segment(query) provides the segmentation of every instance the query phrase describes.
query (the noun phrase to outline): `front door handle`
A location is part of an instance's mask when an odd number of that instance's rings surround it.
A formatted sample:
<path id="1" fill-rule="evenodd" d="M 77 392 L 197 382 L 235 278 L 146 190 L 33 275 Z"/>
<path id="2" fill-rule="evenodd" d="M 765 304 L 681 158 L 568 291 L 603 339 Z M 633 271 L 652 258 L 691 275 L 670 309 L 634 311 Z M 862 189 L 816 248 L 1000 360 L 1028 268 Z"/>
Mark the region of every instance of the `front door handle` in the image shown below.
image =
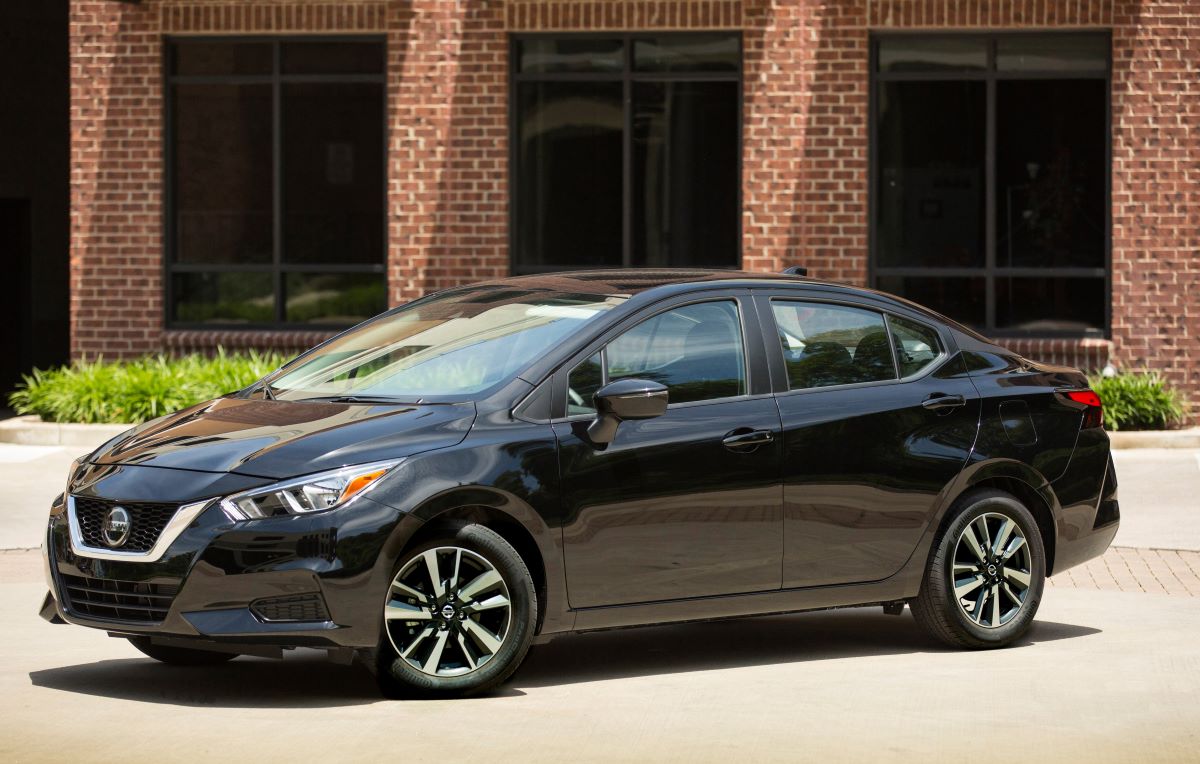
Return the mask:
<path id="1" fill-rule="evenodd" d="M 951 395 L 936 393 L 926 398 L 920 405 L 927 410 L 945 410 L 960 407 L 965 405 L 966 401 L 963 395 Z"/>
<path id="2" fill-rule="evenodd" d="M 741 428 L 731 432 L 724 437 L 722 442 L 727 449 L 737 451 L 751 451 L 762 445 L 771 443 L 775 437 L 770 430 L 750 430 Z"/>

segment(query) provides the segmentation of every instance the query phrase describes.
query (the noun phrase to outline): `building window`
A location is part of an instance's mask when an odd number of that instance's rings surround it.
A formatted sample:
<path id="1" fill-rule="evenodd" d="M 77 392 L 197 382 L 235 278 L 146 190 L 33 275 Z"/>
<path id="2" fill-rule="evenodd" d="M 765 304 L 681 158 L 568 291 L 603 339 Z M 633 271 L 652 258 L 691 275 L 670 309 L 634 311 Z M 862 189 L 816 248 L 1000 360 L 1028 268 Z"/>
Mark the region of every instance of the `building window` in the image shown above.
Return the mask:
<path id="1" fill-rule="evenodd" d="M 520 36 L 513 39 L 512 136 L 512 271 L 526 273 L 591 267 L 670 266 L 729 268 L 740 265 L 740 211 L 741 37 L 736 33 Z"/>
<path id="2" fill-rule="evenodd" d="M 1110 41 L 1104 33 L 880 36 L 873 41 L 871 223 L 872 280 L 878 288 L 914 299 L 991 335 L 1083 336 L 1104 334 L 1109 327 L 1110 169 L 1109 120 Z"/>
<path id="3" fill-rule="evenodd" d="M 171 326 L 338 327 L 362 321 L 386 308 L 385 251 L 384 43 L 376 39 L 199 39 L 168 41 L 167 322 Z"/>

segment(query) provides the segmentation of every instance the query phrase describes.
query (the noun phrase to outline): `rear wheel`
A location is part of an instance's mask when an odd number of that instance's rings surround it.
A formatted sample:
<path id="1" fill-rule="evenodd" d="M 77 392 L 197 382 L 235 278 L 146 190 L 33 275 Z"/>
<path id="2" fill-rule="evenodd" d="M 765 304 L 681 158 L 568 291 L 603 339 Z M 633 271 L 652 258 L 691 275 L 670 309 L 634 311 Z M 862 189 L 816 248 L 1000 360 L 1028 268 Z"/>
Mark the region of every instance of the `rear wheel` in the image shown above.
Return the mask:
<path id="1" fill-rule="evenodd" d="M 418 546 L 402 555 L 384 605 L 383 635 L 377 657 L 376 673 L 382 692 L 389 697 L 444 697 L 463 696 L 487 691 L 507 679 L 523 661 L 532 640 L 538 610 L 532 577 L 520 555 L 504 538 L 482 525 L 467 525 Z"/>
<path id="2" fill-rule="evenodd" d="M 939 538 L 932 552 L 920 593 L 910 604 L 915 618 L 927 632 L 954 647 L 989 648 L 1006 646 L 1024 635 L 1034 619 L 1043 590 L 1045 575 L 1045 552 L 1039 528 L 1030 511 L 1010 494 L 994 489 L 971 494 Z"/>
<path id="3" fill-rule="evenodd" d="M 184 666 L 200 666 L 220 664 L 236 658 L 238 654 L 155 644 L 148 637 L 131 637 L 127 640 L 138 650 L 149 657 L 166 664 Z"/>

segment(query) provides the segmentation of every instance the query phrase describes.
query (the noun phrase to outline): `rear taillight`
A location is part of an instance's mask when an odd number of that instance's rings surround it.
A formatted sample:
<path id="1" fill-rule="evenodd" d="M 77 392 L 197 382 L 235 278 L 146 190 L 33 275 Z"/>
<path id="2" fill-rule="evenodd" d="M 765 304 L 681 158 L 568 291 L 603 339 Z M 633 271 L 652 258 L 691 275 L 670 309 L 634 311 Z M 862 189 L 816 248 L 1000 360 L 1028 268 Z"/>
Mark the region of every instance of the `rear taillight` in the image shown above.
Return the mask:
<path id="1" fill-rule="evenodd" d="M 1086 406 L 1082 428 L 1097 428 L 1103 426 L 1103 404 L 1099 396 L 1093 390 L 1073 390 L 1063 392 L 1064 396 L 1072 401 Z"/>

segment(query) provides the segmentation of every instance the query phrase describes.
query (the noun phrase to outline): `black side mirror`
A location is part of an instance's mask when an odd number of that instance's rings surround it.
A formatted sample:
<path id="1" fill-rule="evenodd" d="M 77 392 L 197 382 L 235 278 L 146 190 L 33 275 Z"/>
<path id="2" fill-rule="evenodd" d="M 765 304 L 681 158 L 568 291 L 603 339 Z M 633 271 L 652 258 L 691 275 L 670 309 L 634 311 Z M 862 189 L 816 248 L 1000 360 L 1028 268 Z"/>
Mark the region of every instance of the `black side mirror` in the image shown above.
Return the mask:
<path id="1" fill-rule="evenodd" d="M 594 399 L 598 417 L 588 426 L 588 436 L 594 443 L 602 445 L 611 442 L 621 421 L 651 419 L 666 413 L 668 402 L 668 389 L 663 385 L 653 381 L 629 378 L 612 382 L 596 392 Z"/>

